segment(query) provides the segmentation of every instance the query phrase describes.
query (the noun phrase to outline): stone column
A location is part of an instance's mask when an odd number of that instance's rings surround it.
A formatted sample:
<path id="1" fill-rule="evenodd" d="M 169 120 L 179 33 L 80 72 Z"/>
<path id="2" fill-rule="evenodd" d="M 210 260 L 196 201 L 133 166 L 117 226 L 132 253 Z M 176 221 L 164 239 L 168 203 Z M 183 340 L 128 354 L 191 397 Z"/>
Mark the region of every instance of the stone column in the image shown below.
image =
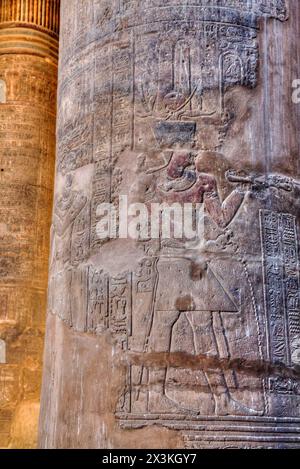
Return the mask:
<path id="1" fill-rule="evenodd" d="M 44 330 L 45 325 L 46 297 L 50 231 L 54 174 L 56 102 L 58 48 L 59 0 L 1 0 L 0 5 L 0 364 L 0 447 L 32 447 L 36 446 Z"/>
<path id="2" fill-rule="evenodd" d="M 44 448 L 183 448 L 210 448 L 299 447 L 300 398 L 299 209 L 299 107 L 292 102 L 293 80 L 299 78 L 299 47 L 300 3 L 295 1 L 227 0 L 100 0 L 62 0 L 62 20 L 59 86 L 58 153 L 52 239 L 46 353 L 40 424 L 40 445 Z M 177 203 L 177 211 L 186 208 L 198 216 L 202 229 L 194 237 L 167 235 L 161 230 L 150 236 L 140 214 L 154 214 L 154 203 Z M 130 210 L 129 226 L 132 238 L 126 238 L 124 219 L 126 203 L 144 203 Z M 138 239 L 134 239 L 134 219 L 143 229 Z M 112 204 L 109 216 L 102 203 Z M 112 240 L 115 224 L 119 236 Z"/>

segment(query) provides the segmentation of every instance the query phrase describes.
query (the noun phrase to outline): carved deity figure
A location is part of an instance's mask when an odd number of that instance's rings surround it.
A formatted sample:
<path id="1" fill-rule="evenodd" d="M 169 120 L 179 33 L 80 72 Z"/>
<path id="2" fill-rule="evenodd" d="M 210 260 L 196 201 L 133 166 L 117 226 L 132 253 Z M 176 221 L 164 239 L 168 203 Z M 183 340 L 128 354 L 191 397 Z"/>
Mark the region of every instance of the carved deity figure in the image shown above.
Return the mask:
<path id="1" fill-rule="evenodd" d="M 51 265 L 56 261 L 60 261 L 63 265 L 68 262 L 70 262 L 71 254 L 71 247 L 76 241 L 76 236 L 73 232 L 74 225 L 77 218 L 84 208 L 86 206 L 87 200 L 86 196 L 72 189 L 73 185 L 73 177 L 69 174 L 67 177 L 66 185 L 62 194 L 57 200 L 55 204 L 53 219 L 52 236 L 52 244 L 53 242 Z"/>
<path id="2" fill-rule="evenodd" d="M 80 309 L 77 299 L 78 290 L 77 285 L 87 273 L 76 268 L 77 263 L 82 257 L 85 244 L 86 217 L 85 210 L 87 206 L 87 197 L 73 188 L 73 175 L 68 175 L 66 179 L 66 184 L 63 193 L 59 196 L 55 202 L 53 218 L 50 265 L 51 269 L 48 292 L 49 296 L 49 309 L 57 314 L 70 326 L 79 321 L 78 317 Z"/>

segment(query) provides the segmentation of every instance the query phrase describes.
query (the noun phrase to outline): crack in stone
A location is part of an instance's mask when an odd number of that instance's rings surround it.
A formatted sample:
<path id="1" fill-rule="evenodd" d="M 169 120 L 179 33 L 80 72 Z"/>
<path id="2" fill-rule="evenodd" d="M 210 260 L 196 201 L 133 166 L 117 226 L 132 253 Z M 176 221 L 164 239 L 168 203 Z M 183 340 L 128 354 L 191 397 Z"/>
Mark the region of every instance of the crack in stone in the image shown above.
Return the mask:
<path id="1" fill-rule="evenodd" d="M 272 375 L 280 376 L 285 378 L 300 379 L 300 367 L 291 368 L 283 364 L 273 364 L 265 360 L 249 360 L 240 358 L 232 359 L 222 359 L 215 357 L 208 357 L 204 355 L 191 355 L 183 352 L 169 353 L 128 353 L 124 356 L 120 357 L 121 361 L 131 365 L 140 366 L 144 366 L 150 368 L 171 367 L 176 368 L 183 368 L 191 370 L 214 371 L 212 370 L 233 371 L 240 372 L 257 377 L 260 376 L 266 377 Z"/>

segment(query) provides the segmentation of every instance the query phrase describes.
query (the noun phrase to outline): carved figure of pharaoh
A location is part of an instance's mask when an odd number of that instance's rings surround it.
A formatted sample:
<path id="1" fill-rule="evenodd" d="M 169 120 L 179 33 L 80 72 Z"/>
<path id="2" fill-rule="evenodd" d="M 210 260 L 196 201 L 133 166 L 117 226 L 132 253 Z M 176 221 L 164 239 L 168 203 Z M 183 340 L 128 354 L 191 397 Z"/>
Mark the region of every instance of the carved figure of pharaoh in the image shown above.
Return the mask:
<path id="1" fill-rule="evenodd" d="M 263 383 L 260 378 L 252 380 L 251 391 L 245 391 L 247 378 L 234 369 L 232 362 L 237 341 L 243 342 L 250 359 L 255 360 L 260 354 L 256 325 L 255 306 L 249 294 L 249 279 L 245 265 L 232 238 L 230 224 L 238 214 L 250 185 L 246 182 L 238 184 L 222 202 L 216 178 L 202 169 L 202 154 L 194 149 L 196 123 L 186 121 L 159 121 L 154 131 L 161 148 L 156 158 L 156 166 L 149 162 L 146 155 L 140 155 L 139 162 L 140 177 L 133 189 L 141 201 L 143 188 L 152 187 L 153 199 L 161 203 L 178 204 L 183 208 L 187 204 L 192 207 L 197 228 L 193 239 L 179 238 L 159 239 L 154 261 L 155 283 L 145 336 L 143 353 L 153 353 L 159 356 L 170 353 L 184 356 L 186 360 L 195 360 L 194 366 L 184 370 L 168 366 L 137 369 L 133 381 L 137 386 L 133 407 L 143 399 L 142 385 L 147 379 L 147 406 L 150 413 L 171 413 L 190 412 L 213 415 L 255 415 L 264 413 Z M 234 283 L 224 277 L 224 273 L 233 270 L 239 272 Z M 200 205 L 204 210 L 203 219 L 199 221 Z M 150 201 L 149 192 L 144 194 L 146 201 Z M 200 222 L 205 226 L 200 231 Z"/>

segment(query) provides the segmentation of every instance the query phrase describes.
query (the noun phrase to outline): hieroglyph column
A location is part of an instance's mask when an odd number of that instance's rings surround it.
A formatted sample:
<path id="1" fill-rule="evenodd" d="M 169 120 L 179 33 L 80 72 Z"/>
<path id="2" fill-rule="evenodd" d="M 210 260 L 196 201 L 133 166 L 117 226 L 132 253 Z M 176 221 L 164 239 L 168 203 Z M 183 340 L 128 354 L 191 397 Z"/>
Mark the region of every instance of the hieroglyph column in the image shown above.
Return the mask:
<path id="1" fill-rule="evenodd" d="M 59 0 L 0 0 L 0 7 L 0 447 L 30 447 L 36 444 L 37 427 L 45 321 L 47 280 L 55 153 L 55 128 L 58 48 Z"/>
<path id="2" fill-rule="evenodd" d="M 46 353 L 40 425 L 41 448 L 81 447 L 207 448 L 292 447 L 300 446 L 300 413 L 299 192 L 299 143 L 300 109 L 292 100 L 293 83 L 300 75 L 300 2 L 292 0 L 62 0 L 61 52 L 59 78 L 58 151 L 52 238 Z M 202 227 L 193 238 L 175 235 L 175 223 L 168 237 L 160 226 L 156 237 L 147 232 L 152 221 L 142 226 L 141 212 L 153 213 L 154 204 L 166 202 L 182 209 L 190 207 Z M 141 231 L 137 240 L 132 233 L 133 219 L 139 219 Z M 131 236 L 126 238 L 126 202 L 129 208 L 128 228 Z M 104 204 L 112 204 L 109 217 L 103 212 Z"/>

